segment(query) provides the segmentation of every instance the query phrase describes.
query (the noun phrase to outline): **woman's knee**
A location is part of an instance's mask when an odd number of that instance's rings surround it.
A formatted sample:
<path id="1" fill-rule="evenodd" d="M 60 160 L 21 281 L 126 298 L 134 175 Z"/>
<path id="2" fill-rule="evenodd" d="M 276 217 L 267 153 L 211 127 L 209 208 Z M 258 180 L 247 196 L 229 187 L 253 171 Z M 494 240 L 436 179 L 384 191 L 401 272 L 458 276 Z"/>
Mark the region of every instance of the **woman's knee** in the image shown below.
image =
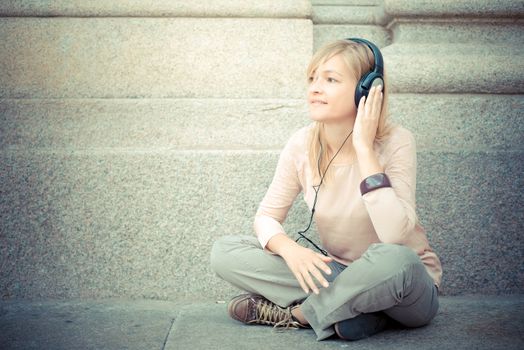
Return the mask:
<path id="1" fill-rule="evenodd" d="M 210 260 L 210 264 L 213 271 L 220 276 L 222 276 L 228 271 L 234 268 L 234 265 L 240 263 L 239 254 L 244 247 L 254 244 L 253 239 L 255 237 L 245 236 L 238 236 L 230 235 L 218 238 L 214 243 L 211 249 Z"/>
<path id="2" fill-rule="evenodd" d="M 214 243 L 211 250 L 210 258 L 210 262 L 212 270 L 216 273 L 220 275 L 225 265 L 228 258 L 228 250 L 229 252 L 233 241 L 233 236 L 224 236 L 217 239 Z"/>
<path id="3" fill-rule="evenodd" d="M 388 266 L 394 269 L 401 269 L 411 265 L 422 265 L 422 262 L 419 256 L 410 248 L 406 246 L 395 244 L 379 243 L 377 244 L 372 244 L 366 253 L 372 256 L 374 261 L 379 264 L 384 266 Z"/>

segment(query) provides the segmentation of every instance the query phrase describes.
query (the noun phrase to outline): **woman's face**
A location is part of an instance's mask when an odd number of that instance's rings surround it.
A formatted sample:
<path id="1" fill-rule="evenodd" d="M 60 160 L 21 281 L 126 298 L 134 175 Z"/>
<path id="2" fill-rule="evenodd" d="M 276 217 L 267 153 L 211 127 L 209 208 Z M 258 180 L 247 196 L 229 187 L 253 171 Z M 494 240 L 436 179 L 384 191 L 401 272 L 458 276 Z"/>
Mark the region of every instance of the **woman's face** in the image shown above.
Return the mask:
<path id="1" fill-rule="evenodd" d="M 340 55 L 335 55 L 317 68 L 309 78 L 308 101 L 311 120 L 327 123 L 340 122 L 355 118 L 357 109 L 354 102 L 354 95 L 357 81 L 356 80 Z"/>

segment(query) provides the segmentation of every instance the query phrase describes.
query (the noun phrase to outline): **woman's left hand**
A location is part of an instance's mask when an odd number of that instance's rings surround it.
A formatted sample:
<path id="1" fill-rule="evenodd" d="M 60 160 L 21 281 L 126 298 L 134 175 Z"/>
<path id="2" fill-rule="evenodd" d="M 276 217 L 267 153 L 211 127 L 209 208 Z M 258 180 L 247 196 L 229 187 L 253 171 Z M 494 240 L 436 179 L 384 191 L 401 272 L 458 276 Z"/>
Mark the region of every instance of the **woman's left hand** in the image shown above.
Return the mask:
<path id="1" fill-rule="evenodd" d="M 379 118 L 381 113 L 383 96 L 382 89 L 382 85 L 371 88 L 367 99 L 363 96 L 359 102 L 355 123 L 353 129 L 353 145 L 357 153 L 360 151 L 372 150 L 378 126 Z"/>

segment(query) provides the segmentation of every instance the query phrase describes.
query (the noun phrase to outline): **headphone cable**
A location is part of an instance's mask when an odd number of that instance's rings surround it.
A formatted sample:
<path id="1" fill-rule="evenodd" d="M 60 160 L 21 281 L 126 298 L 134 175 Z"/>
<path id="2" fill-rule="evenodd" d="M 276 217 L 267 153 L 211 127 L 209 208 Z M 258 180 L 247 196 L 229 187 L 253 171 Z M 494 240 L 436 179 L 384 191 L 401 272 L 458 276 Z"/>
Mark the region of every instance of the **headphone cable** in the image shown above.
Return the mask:
<path id="1" fill-rule="evenodd" d="M 311 226 L 314 215 L 319 191 L 320 187 L 323 183 L 324 179 L 331 164 L 335 158 L 339 153 L 353 132 L 352 130 L 345 139 L 342 144 L 334 155 L 329 162 L 323 175 L 321 172 L 320 165 L 323 148 L 322 144 L 319 137 L 320 153 L 317 162 L 317 168 L 320 178 L 320 184 L 312 186 L 314 191 L 315 191 L 315 195 L 311 212 L 309 223 L 306 229 L 296 232 L 301 236 L 296 239 L 297 244 L 301 239 L 304 239 L 314 246 L 317 250 L 321 252 L 323 255 L 328 256 L 328 252 L 321 248 L 310 239 L 304 235 L 310 228 Z"/>

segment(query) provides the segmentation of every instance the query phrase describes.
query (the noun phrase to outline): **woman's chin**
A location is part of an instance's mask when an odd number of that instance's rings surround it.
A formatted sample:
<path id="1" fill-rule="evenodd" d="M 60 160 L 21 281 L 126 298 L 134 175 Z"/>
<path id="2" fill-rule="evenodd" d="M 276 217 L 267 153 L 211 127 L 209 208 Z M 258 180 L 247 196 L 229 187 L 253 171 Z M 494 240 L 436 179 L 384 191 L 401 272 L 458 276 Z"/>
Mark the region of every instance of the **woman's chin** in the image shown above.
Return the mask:
<path id="1" fill-rule="evenodd" d="M 331 117 L 321 116 L 310 115 L 310 118 L 312 121 L 319 122 L 327 124 L 333 123 L 337 123 L 344 122 L 345 120 L 341 118 L 335 118 Z"/>
<path id="2" fill-rule="evenodd" d="M 328 119 L 330 119 L 324 116 L 318 115 L 311 113 L 310 112 L 309 116 L 312 121 L 320 122 L 324 122 Z"/>

